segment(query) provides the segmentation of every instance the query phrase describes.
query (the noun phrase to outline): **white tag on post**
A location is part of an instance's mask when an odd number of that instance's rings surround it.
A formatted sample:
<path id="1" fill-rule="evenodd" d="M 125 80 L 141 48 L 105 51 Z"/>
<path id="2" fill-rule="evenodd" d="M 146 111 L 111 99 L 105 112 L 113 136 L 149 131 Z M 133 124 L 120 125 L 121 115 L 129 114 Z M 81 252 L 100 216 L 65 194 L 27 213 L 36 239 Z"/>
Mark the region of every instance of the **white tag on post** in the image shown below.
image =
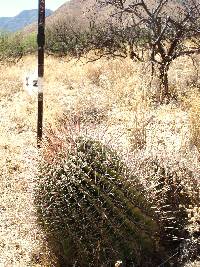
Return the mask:
<path id="1" fill-rule="evenodd" d="M 38 93 L 43 93 L 43 78 L 39 77 L 38 78 L 38 83 L 37 81 L 38 89 Z"/>

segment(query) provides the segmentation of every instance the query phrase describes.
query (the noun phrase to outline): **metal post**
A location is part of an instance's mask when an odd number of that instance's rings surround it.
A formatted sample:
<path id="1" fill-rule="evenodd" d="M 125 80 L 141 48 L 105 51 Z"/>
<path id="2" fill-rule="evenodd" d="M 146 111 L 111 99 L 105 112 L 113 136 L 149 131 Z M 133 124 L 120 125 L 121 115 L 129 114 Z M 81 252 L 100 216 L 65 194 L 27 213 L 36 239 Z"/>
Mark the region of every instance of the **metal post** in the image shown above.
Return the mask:
<path id="1" fill-rule="evenodd" d="M 37 145 L 39 149 L 41 147 L 43 127 L 43 86 L 44 66 L 44 56 L 45 36 L 45 0 L 39 0 L 38 15 L 38 33 L 37 37 L 38 49 L 38 112 L 37 131 Z"/>

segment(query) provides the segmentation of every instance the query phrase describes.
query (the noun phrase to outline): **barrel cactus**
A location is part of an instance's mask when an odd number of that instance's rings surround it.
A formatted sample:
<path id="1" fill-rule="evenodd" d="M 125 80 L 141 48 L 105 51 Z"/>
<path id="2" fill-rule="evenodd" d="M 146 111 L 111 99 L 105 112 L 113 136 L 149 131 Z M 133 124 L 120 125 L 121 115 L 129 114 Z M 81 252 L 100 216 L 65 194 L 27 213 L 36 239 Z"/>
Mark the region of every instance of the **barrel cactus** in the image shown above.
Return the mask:
<path id="1" fill-rule="evenodd" d="M 115 152 L 99 142 L 82 138 L 78 138 L 73 146 L 65 153 L 61 153 L 58 159 L 52 164 L 46 161 L 41 161 L 40 172 L 35 190 L 35 203 L 37 210 L 38 221 L 42 227 L 46 234 L 51 248 L 58 257 L 61 266 L 114 266 L 115 261 L 120 260 L 128 266 L 157 266 L 165 256 L 164 250 L 159 244 L 159 239 L 158 235 L 159 229 L 156 222 L 152 216 L 152 210 L 145 198 L 143 193 L 143 189 L 136 178 L 129 175 L 127 169 Z"/>

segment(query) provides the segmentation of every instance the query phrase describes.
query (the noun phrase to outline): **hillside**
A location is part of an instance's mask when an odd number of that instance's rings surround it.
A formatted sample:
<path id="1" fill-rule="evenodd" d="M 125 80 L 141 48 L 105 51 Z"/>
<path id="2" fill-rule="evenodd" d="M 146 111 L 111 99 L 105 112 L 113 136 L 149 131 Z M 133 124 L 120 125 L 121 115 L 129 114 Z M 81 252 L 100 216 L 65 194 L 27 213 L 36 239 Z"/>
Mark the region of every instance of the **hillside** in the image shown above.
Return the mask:
<path id="1" fill-rule="evenodd" d="M 54 24 L 63 20 L 71 22 L 75 22 L 74 25 L 84 27 L 85 23 L 86 25 L 90 19 L 93 18 L 96 22 L 100 20 L 103 21 L 108 18 L 109 10 L 108 8 L 104 9 L 104 8 L 99 9 L 99 8 L 96 4 L 96 0 L 70 0 L 61 6 L 51 15 L 46 19 L 46 28 L 50 27 Z M 28 33 L 33 32 L 37 30 L 37 25 L 36 23 L 32 23 L 32 24 L 25 27 L 23 31 L 24 33 Z M 98 17 L 97 15 L 98 12 Z"/>
<path id="2" fill-rule="evenodd" d="M 12 17 L 0 17 L 0 28 L 2 31 L 6 31 L 13 32 L 23 29 L 26 26 L 36 21 L 37 21 L 38 15 L 38 10 L 36 9 L 32 9 L 34 10 L 25 10 L 21 12 L 16 16 Z M 54 12 L 48 9 L 46 11 L 46 16 L 49 16 Z"/>
<path id="3" fill-rule="evenodd" d="M 90 23 L 88 22 L 92 20 L 96 23 L 101 22 L 99 23 L 105 22 L 109 19 L 114 20 L 114 17 L 110 15 L 113 14 L 114 9 L 111 5 L 106 7 L 102 5 L 95 0 L 70 0 L 61 6 L 46 19 L 46 28 L 51 28 L 53 24 L 59 23 L 64 20 L 68 22 L 73 26 L 75 25 L 79 27 L 84 27 Z M 37 23 L 33 23 L 24 28 L 24 33 L 28 33 L 33 32 L 37 30 Z M 166 12 L 174 13 L 175 6 L 171 3 L 168 7 L 168 11 Z M 148 7 L 153 8 L 156 1 L 148 0 Z M 130 1 L 126 1 L 127 5 Z"/>

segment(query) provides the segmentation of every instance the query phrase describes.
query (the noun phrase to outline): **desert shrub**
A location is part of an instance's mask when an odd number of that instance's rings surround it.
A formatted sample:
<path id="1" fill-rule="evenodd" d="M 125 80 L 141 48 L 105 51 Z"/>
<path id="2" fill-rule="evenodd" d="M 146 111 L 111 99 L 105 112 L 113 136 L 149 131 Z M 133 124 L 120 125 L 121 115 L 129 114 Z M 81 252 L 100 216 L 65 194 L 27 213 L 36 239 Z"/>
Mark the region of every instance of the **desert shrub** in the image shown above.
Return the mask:
<path id="1" fill-rule="evenodd" d="M 32 34 L 24 36 L 20 33 L 10 34 L 12 33 L 2 33 L 0 36 L 0 61 L 15 62 L 19 60 L 25 55 L 29 53 L 31 53 L 35 51 L 37 46 L 36 41 L 36 34 Z"/>
<path id="2" fill-rule="evenodd" d="M 81 26 L 79 22 L 70 21 L 66 20 L 61 20 L 63 21 L 58 21 L 48 27 L 47 26 L 46 35 L 46 49 L 47 53 L 52 54 L 59 56 L 63 56 L 67 55 L 71 56 L 78 57 L 83 54 L 87 46 L 88 35 L 87 31 L 82 29 L 82 24 Z"/>
<path id="3" fill-rule="evenodd" d="M 74 142 L 68 142 L 68 149 L 60 143 L 59 139 L 54 138 L 44 150 L 43 159 L 40 164 L 40 170 L 35 190 L 35 203 L 37 210 L 38 221 L 46 234 L 51 248 L 58 257 L 60 264 L 64 266 L 113 266 L 114 262 L 120 259 L 128 266 L 132 266 L 131 263 L 135 266 L 155 266 L 165 260 L 166 255 L 162 246 L 160 246 L 159 233 L 159 227 L 157 223 L 153 218 L 152 210 L 144 196 L 143 188 L 135 177 L 131 176 L 128 171 L 115 152 L 103 145 L 99 142 L 84 138 L 79 138 Z"/>
<path id="4" fill-rule="evenodd" d="M 14 35 L 3 33 L 5 34 L 1 34 L 0 39 L 0 59 L 3 60 L 11 60 L 21 58 L 23 54 L 23 48 L 21 42 L 20 36 L 17 34 L 12 34 Z"/>
<path id="5" fill-rule="evenodd" d="M 138 59 L 137 55 L 133 51 L 133 46 L 143 45 L 142 36 L 134 37 L 134 42 L 130 42 L 131 37 L 136 34 L 132 32 L 134 30 L 126 25 L 109 24 L 111 23 L 106 21 L 97 24 L 93 22 L 92 18 L 81 23 L 77 18 L 73 19 L 66 18 L 58 21 L 48 27 L 47 28 L 46 48 L 47 52 L 60 56 L 68 55 L 78 57 L 84 56 L 93 50 L 93 54 L 91 58 L 92 61 L 100 58 L 104 56 L 109 57 L 119 57 L 125 58 L 129 55 L 133 59 Z"/>
<path id="6" fill-rule="evenodd" d="M 38 47 L 37 42 L 37 35 L 34 31 L 33 33 L 28 34 L 24 36 L 23 37 L 21 43 L 22 41 L 23 51 L 24 49 L 24 54 L 33 53 L 36 51 L 37 51 Z"/>

